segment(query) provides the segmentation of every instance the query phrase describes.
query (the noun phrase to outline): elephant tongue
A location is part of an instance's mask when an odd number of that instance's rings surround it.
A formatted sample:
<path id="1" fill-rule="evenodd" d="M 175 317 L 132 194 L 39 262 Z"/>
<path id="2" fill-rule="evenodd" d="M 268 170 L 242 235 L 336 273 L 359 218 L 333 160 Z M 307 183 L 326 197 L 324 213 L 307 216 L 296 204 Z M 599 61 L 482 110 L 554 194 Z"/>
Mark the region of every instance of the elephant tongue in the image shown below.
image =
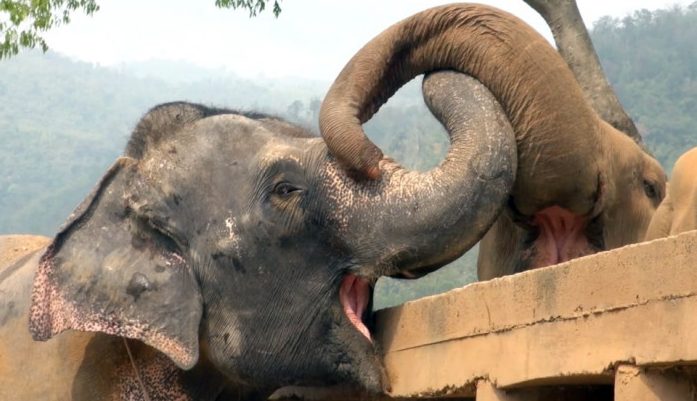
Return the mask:
<path id="1" fill-rule="evenodd" d="M 340 289 L 340 301 L 346 316 L 353 326 L 369 340 L 372 341 L 370 333 L 368 329 L 362 321 L 362 317 L 368 305 L 370 296 L 370 284 L 365 280 L 352 274 L 349 274 L 343 278 Z"/>
<path id="2" fill-rule="evenodd" d="M 547 266 L 567 261 L 574 258 L 595 253 L 587 238 L 585 232 L 588 220 L 584 217 L 576 215 L 567 210 L 557 206 L 551 206 L 536 213 L 533 222 L 540 228 L 540 234 L 536 241 L 536 255 L 532 268 Z"/>

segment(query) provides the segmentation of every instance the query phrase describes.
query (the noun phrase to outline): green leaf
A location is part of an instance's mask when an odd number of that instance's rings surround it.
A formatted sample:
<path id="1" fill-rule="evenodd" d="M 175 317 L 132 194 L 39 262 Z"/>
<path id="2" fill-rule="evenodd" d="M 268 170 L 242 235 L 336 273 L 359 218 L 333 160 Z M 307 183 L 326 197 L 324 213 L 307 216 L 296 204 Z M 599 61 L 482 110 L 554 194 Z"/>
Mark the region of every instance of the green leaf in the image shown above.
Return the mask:
<path id="1" fill-rule="evenodd" d="M 20 48 L 33 48 L 38 46 L 44 51 L 48 50 L 48 45 L 41 35 L 53 27 L 70 22 L 71 13 L 80 11 L 89 16 L 100 9 L 95 0 L 0 0 L 0 37 L 5 38 L 0 45 L 0 59 L 8 58 L 17 54 Z"/>

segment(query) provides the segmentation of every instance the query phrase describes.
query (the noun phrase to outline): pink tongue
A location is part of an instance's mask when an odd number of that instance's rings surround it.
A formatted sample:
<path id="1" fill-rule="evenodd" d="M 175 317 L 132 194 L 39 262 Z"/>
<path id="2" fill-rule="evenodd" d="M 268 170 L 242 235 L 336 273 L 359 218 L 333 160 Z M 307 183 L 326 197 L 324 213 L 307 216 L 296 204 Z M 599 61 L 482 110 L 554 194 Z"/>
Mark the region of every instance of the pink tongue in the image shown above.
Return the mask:
<path id="1" fill-rule="evenodd" d="M 362 321 L 362 316 L 366 309 L 369 302 L 370 290 L 370 286 L 367 281 L 349 273 L 342 281 L 340 289 L 340 301 L 346 316 L 353 326 L 369 340 L 372 341 L 370 333 L 368 329 Z"/>
<path id="2" fill-rule="evenodd" d="M 540 236 L 536 241 L 538 249 L 538 255 L 533 267 L 541 267 L 560 263 L 581 256 L 594 253 L 584 233 L 586 222 L 586 218 L 572 214 L 567 210 L 557 206 L 553 206 L 542 210 L 535 215 L 534 221 L 540 228 Z"/>

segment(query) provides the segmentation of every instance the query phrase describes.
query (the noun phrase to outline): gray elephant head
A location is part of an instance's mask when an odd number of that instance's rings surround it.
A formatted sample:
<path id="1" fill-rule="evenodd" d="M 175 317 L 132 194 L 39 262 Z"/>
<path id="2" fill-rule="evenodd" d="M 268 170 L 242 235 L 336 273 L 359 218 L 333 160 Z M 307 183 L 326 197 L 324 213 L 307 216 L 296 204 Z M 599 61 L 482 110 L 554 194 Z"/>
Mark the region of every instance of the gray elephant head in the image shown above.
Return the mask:
<path id="1" fill-rule="evenodd" d="M 30 323 L 33 338 L 43 341 L 68 329 L 99 332 L 140 340 L 167 355 L 182 370 L 201 364 L 211 365 L 235 385 L 266 393 L 283 385 L 353 383 L 378 392 L 386 387 L 378 354 L 371 340 L 369 316 L 373 284 L 380 275 L 417 275 L 447 263 L 477 241 L 490 226 L 513 180 L 515 156 L 511 130 L 506 121 L 483 122 L 465 113 L 440 112 L 446 125 L 453 128 L 449 158 L 438 168 L 426 173 L 407 171 L 388 158 L 379 162 L 380 181 L 358 181 L 342 170 L 321 139 L 279 119 L 257 114 L 244 114 L 186 103 L 171 103 L 153 108 L 138 123 L 125 152 L 65 225 L 42 258 L 34 284 Z M 473 130 L 487 139 L 473 141 Z"/>
<path id="2" fill-rule="evenodd" d="M 364 135 L 361 125 L 403 84 L 418 74 L 449 69 L 473 76 L 488 88 L 500 103 L 515 132 L 518 160 L 516 180 L 504 211 L 480 245 L 479 276 L 484 279 L 557 263 L 576 257 L 640 241 L 665 191 L 666 177 L 658 162 L 629 137 L 601 120 L 585 99 L 583 92 L 565 62 L 543 37 L 515 16 L 495 8 L 476 4 L 453 4 L 425 10 L 393 25 L 366 44 L 346 65 L 328 92 L 320 113 L 320 127 L 330 149 L 347 167 L 359 171 L 367 178 L 379 177 L 377 164 L 382 152 Z"/>

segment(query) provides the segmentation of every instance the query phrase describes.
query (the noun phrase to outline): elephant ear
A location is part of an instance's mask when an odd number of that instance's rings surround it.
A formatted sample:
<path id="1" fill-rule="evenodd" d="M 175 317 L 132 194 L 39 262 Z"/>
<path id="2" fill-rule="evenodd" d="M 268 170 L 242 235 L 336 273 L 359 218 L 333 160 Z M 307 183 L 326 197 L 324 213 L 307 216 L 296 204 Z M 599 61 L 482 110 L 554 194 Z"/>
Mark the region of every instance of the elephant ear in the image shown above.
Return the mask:
<path id="1" fill-rule="evenodd" d="M 30 330 L 35 340 L 47 340 L 67 329 L 98 332 L 140 340 L 164 353 L 183 369 L 191 368 L 198 360 L 198 332 L 202 311 L 202 300 L 199 288 L 190 267 L 181 251 L 180 241 L 167 230 L 167 205 L 153 201 L 161 198 L 148 180 L 138 173 L 136 159 L 120 158 L 108 171 L 89 197 L 83 202 L 56 236 L 41 259 L 34 282 L 30 320 Z"/>

